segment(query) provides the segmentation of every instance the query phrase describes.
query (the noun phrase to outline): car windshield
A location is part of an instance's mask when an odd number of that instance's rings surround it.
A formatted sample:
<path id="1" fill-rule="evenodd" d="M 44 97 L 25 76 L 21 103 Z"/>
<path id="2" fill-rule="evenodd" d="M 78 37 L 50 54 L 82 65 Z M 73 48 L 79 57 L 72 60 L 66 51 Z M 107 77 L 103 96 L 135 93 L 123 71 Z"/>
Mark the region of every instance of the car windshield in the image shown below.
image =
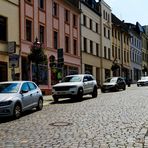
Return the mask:
<path id="1" fill-rule="evenodd" d="M 1 84 L 0 85 L 0 93 L 17 93 L 19 89 L 20 84 L 18 83 L 3 83 Z"/>
<path id="2" fill-rule="evenodd" d="M 109 83 L 113 83 L 117 82 L 117 78 L 109 78 L 104 81 L 108 83 L 111 82 Z"/>
<path id="3" fill-rule="evenodd" d="M 67 76 L 69 77 L 65 77 L 61 82 L 80 82 L 81 81 L 81 77 L 79 76 Z"/>

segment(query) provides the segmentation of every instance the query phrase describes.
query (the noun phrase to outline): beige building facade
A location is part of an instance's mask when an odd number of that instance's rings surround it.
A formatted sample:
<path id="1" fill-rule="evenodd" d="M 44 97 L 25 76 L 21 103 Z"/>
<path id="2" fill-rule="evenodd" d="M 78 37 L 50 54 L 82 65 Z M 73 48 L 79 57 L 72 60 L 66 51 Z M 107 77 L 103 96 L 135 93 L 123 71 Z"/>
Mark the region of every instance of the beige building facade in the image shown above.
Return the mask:
<path id="1" fill-rule="evenodd" d="M 11 0 L 7 1 L 5 0 L 1 0 L 0 3 L 0 81 L 4 81 L 13 80 L 15 74 L 15 78 L 18 79 L 20 78 L 20 67 L 19 69 L 20 61 L 20 48 L 19 27 L 19 0 Z"/>
<path id="2" fill-rule="evenodd" d="M 99 84 L 100 81 L 100 68 L 101 44 L 101 16 L 99 6 L 95 1 L 92 1 L 92 3 L 88 3 L 88 2 L 84 0 L 85 1 L 81 1 L 81 11 L 82 9 L 81 18 L 81 43 L 82 61 L 82 73 L 89 73 L 93 75 L 97 80 Z"/>
<path id="3" fill-rule="evenodd" d="M 101 66 L 100 64 L 101 68 L 101 83 L 103 83 L 105 79 L 111 76 L 112 76 L 111 66 L 112 66 L 112 36 L 111 32 L 112 28 L 111 21 L 111 10 L 110 6 L 106 3 L 104 3 L 106 2 L 102 0 L 100 1 L 101 9 L 101 51 L 100 49 L 101 53 Z"/>

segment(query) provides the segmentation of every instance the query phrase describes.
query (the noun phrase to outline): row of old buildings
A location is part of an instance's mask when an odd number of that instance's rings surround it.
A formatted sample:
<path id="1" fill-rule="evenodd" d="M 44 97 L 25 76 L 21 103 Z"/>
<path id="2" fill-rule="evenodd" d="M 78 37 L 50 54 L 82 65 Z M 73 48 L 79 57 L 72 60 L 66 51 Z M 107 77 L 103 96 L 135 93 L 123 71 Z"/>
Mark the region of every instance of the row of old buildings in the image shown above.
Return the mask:
<path id="1" fill-rule="evenodd" d="M 102 0 L 98 2 L 94 0 L 19 0 L 1 0 L 0 3 L 0 81 L 5 81 L 17 79 L 18 80 L 31 80 L 36 81 L 36 67 L 34 63 L 28 63 L 28 56 L 31 47 L 35 42 L 35 41 L 41 44 L 45 54 L 47 57 L 47 64 L 39 64 L 39 85 L 45 94 L 51 93 L 50 92 L 52 85 L 58 81 L 59 69 L 57 66 L 50 68 L 50 57 L 54 56 L 57 63 L 58 58 L 58 50 L 63 49 L 64 64 L 62 68 L 62 76 L 80 73 L 90 73 L 96 77 L 98 83 L 102 83 L 107 77 L 116 76 L 122 76 L 127 79 L 131 79 L 134 84 L 139 79 L 141 75 L 147 75 L 148 69 L 148 30 L 147 26 L 141 26 L 137 19 L 136 24 L 128 23 L 125 22 L 116 17 L 116 15 L 112 13 L 110 6 Z"/>

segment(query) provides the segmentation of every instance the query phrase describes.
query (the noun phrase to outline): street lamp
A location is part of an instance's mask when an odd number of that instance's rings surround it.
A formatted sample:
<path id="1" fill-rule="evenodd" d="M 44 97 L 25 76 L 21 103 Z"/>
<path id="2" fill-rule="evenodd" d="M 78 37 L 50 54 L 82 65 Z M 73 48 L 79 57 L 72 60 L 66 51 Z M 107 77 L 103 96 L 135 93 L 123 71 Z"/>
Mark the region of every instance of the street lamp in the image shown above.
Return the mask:
<path id="1" fill-rule="evenodd" d="M 36 83 L 39 84 L 39 69 L 38 65 L 43 63 L 46 59 L 46 55 L 45 57 L 42 47 L 42 44 L 39 42 L 37 36 L 35 40 L 35 41 L 32 46 L 31 48 L 31 52 L 28 56 L 30 62 L 31 60 L 34 64 L 35 62 L 36 70 Z"/>

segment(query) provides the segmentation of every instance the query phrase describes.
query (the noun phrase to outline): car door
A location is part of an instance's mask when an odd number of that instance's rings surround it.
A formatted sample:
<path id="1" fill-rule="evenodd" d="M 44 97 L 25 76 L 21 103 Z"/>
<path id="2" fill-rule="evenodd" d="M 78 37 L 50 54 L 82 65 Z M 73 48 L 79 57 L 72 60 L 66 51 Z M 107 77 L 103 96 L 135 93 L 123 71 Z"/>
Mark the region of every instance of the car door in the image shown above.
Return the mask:
<path id="1" fill-rule="evenodd" d="M 31 92 L 30 94 L 30 89 L 27 82 L 23 83 L 23 84 L 21 88 L 22 99 L 23 109 L 24 110 L 25 110 L 29 108 L 31 108 L 33 102 Z"/>
<path id="2" fill-rule="evenodd" d="M 91 76 L 87 76 L 88 78 L 88 89 L 89 93 L 93 91 L 94 84 L 93 79 Z"/>
<path id="3" fill-rule="evenodd" d="M 34 83 L 30 82 L 28 82 L 28 83 L 30 90 L 30 94 L 32 97 L 32 103 L 33 105 L 37 105 L 38 104 L 39 94 L 39 90 L 38 90 L 36 85 Z"/>
<path id="4" fill-rule="evenodd" d="M 88 93 L 89 92 L 89 88 L 88 77 L 86 76 L 83 77 L 83 82 L 84 94 Z"/>

